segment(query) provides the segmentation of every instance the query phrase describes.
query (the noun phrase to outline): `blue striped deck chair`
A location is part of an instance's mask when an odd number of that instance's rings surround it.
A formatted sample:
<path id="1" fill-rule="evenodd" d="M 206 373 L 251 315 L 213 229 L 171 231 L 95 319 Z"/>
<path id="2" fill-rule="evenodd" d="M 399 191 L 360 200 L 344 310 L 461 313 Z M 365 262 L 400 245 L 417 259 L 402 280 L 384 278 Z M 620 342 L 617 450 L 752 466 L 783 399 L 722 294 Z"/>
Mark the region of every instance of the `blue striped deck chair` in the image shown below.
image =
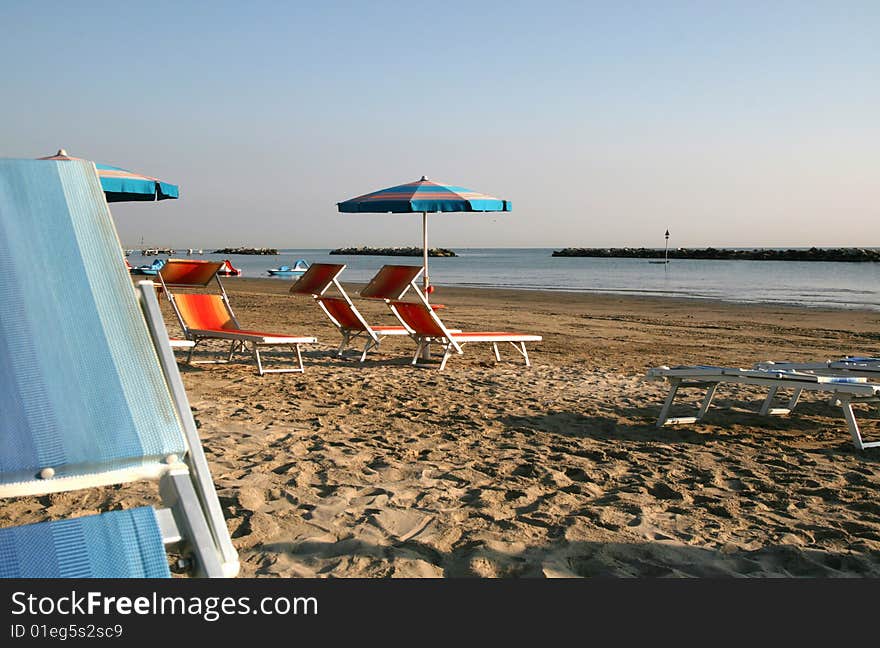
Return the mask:
<path id="1" fill-rule="evenodd" d="M 119 240 L 93 163 L 85 161 L 0 160 L 0 494 L 0 498 L 39 495 L 147 480 L 158 482 L 157 505 L 0 529 L 0 578 L 78 577 L 133 578 L 170 576 L 168 548 L 180 554 L 194 576 L 236 576 L 239 567 L 169 342 L 152 281 L 142 281 L 134 288 L 124 265 Z"/>

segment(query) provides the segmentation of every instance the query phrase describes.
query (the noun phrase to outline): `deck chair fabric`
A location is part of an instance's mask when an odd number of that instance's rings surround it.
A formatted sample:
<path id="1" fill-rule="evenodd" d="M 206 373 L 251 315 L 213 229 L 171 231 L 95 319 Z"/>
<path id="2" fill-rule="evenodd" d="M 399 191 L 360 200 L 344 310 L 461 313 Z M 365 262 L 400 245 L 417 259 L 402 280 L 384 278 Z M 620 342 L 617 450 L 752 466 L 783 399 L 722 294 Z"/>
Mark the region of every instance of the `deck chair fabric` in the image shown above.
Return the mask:
<path id="1" fill-rule="evenodd" d="M 93 577 L 164 578 L 170 575 L 167 558 L 155 513 L 151 507 L 140 507 L 132 509 L 108 512 L 100 516 L 90 516 L 0 529 L 0 578 L 86 578 Z"/>
<path id="2" fill-rule="evenodd" d="M 314 336 L 295 336 L 240 328 L 222 283 L 217 273 L 224 263 L 198 260 L 169 259 L 158 274 L 163 291 L 169 300 L 187 339 L 195 343 L 189 349 L 186 363 L 192 363 L 196 345 L 206 339 L 225 340 L 230 341 L 230 350 L 225 360 L 203 361 L 213 363 L 231 361 L 237 351 L 249 352 L 254 359 L 259 374 L 274 373 L 304 372 L 301 350 L 301 345 L 317 343 Z M 260 349 L 272 346 L 289 346 L 297 357 L 297 366 L 290 368 L 265 368 Z M 204 289 L 214 280 L 219 288 L 219 293 L 184 292 L 178 289 Z"/>
<path id="3" fill-rule="evenodd" d="M 379 346 L 381 340 L 388 336 L 410 336 L 409 331 L 405 327 L 397 325 L 370 325 L 354 304 L 340 283 L 338 278 L 346 266 L 342 264 L 330 264 L 314 263 L 290 288 L 290 294 L 311 296 L 342 335 L 342 340 L 336 352 L 337 357 L 343 357 L 345 350 L 352 341 L 359 338 L 365 338 L 365 344 L 360 357 L 361 363 L 365 360 L 369 351 Z M 327 295 L 327 291 L 334 287 L 338 295 Z"/>
<path id="4" fill-rule="evenodd" d="M 488 343 L 492 345 L 496 361 L 501 359 L 498 344 L 508 342 L 523 356 L 526 367 L 531 365 L 526 346 L 526 342 L 540 342 L 543 338 L 538 335 L 504 332 L 468 332 L 447 328 L 436 313 L 436 309 L 427 300 L 415 282 L 424 270 L 421 266 L 385 265 L 360 293 L 363 297 L 383 300 L 418 344 L 412 361 L 413 365 L 422 367 L 433 366 L 426 363 L 426 349 L 431 344 L 437 344 L 443 347 L 444 352 L 439 364 L 439 370 L 443 370 L 452 353 L 462 354 L 464 345 L 470 343 Z M 402 301 L 403 296 L 410 290 L 416 301 Z"/>
<path id="5" fill-rule="evenodd" d="M 830 376 L 789 369 L 749 369 L 696 365 L 675 367 L 661 366 L 650 369 L 645 376 L 649 380 L 667 381 L 671 386 L 658 417 L 657 426 L 695 423 L 703 419 L 712 403 L 718 385 L 724 383 L 746 384 L 767 388 L 767 394 L 760 408 L 760 415 L 788 415 L 796 408 L 803 391 L 823 392 L 830 395 L 832 402 L 841 408 L 854 444 L 858 450 L 880 446 L 880 441 L 865 442 L 852 407 L 854 403 L 880 403 L 880 385 L 869 383 L 867 378 L 855 376 Z M 692 416 L 674 417 L 669 416 L 677 391 L 683 388 L 695 388 L 705 390 L 704 396 L 696 414 Z M 785 407 L 773 407 L 780 390 L 791 390 L 791 394 Z"/>
<path id="6" fill-rule="evenodd" d="M 193 573 L 208 576 L 235 575 L 238 565 L 169 342 L 152 283 L 144 280 L 135 291 L 123 264 L 121 247 L 93 164 L 85 161 L 0 160 L 0 335 L 0 498 L 68 491 L 146 479 L 157 481 L 165 509 L 144 508 L 0 530 L 0 574 L 7 576 L 63 576 L 128 577 L 169 575 L 163 542 L 195 556 Z"/>
<path id="7" fill-rule="evenodd" d="M 359 293 L 362 298 L 369 299 L 376 299 L 386 301 L 401 301 L 408 291 L 412 289 L 421 294 L 415 282 L 424 270 L 422 266 L 398 265 L 389 264 L 382 267 L 364 288 Z"/>

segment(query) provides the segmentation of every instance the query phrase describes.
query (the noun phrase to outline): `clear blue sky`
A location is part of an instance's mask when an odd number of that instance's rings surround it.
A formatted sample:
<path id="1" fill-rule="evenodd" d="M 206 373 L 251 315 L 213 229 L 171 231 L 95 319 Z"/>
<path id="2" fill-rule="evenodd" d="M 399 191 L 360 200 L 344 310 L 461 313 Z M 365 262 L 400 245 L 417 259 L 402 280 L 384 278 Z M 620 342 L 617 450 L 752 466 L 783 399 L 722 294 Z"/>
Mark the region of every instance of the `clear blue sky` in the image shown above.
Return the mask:
<path id="1" fill-rule="evenodd" d="M 182 200 L 111 206 L 123 242 L 202 247 L 237 244 L 295 247 L 420 243 L 420 219 L 409 215 L 338 215 L 335 202 L 424 175 L 514 201 L 511 214 L 449 214 L 431 218 L 430 243 L 445 246 L 659 245 L 668 226 L 675 245 L 880 245 L 880 1 L 800 2 L 311 2 L 117 3 L 0 2 L 0 157 L 38 157 L 64 146 L 69 153 L 156 176 L 181 185 Z"/>

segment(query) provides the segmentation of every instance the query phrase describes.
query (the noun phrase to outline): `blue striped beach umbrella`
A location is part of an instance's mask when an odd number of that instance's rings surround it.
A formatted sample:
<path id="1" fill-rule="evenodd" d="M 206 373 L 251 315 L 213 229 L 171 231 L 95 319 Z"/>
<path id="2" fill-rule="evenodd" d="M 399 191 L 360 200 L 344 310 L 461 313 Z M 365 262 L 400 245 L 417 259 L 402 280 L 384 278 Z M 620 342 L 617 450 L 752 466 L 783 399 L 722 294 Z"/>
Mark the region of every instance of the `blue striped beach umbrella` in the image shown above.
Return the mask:
<path id="1" fill-rule="evenodd" d="M 428 270 L 427 214 L 434 212 L 496 212 L 511 211 L 512 206 L 510 201 L 479 193 L 463 187 L 435 182 L 422 175 L 421 180 L 380 190 L 337 203 L 338 211 L 345 213 L 421 213 L 423 222 L 423 254 L 424 272 L 423 279 L 426 295 L 430 286 Z"/>
<path id="2" fill-rule="evenodd" d="M 177 199 L 179 195 L 179 187 L 152 177 L 139 174 L 120 168 L 95 162 L 98 176 L 108 202 L 139 201 L 153 201 L 169 199 Z M 39 158 L 45 160 L 78 160 L 82 158 L 69 157 L 64 149 L 60 149 L 54 156 Z"/>

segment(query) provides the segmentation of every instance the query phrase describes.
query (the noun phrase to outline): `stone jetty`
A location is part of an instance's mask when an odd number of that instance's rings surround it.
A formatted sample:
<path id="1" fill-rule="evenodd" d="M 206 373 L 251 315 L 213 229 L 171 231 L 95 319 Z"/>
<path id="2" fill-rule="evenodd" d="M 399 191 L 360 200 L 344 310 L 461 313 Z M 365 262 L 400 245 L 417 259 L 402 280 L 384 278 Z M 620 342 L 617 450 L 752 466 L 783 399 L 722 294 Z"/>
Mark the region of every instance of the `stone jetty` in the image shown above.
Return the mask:
<path id="1" fill-rule="evenodd" d="M 401 247 L 383 248 L 361 247 L 348 247 L 346 248 L 338 248 L 330 251 L 329 254 L 334 255 L 359 255 L 382 256 L 392 256 L 423 257 L 423 249 L 415 247 Z M 428 248 L 428 257 L 457 257 L 454 251 L 443 248 Z"/>
<path id="2" fill-rule="evenodd" d="M 818 248 L 814 247 L 807 249 L 719 249 L 710 247 L 705 249 L 687 248 L 668 249 L 668 259 L 699 259 L 744 260 L 807 261 L 861 262 L 880 262 L 880 250 L 861 248 Z M 651 259 L 664 258 L 664 250 L 655 248 L 565 248 L 552 253 L 552 257 L 594 257 L 617 258 L 646 258 Z"/>
<path id="3" fill-rule="evenodd" d="M 220 249 L 214 251 L 213 254 L 227 254 L 234 255 L 232 254 L 245 255 L 278 255 L 278 249 L 274 248 L 259 248 L 237 247 L 228 247 Z"/>

